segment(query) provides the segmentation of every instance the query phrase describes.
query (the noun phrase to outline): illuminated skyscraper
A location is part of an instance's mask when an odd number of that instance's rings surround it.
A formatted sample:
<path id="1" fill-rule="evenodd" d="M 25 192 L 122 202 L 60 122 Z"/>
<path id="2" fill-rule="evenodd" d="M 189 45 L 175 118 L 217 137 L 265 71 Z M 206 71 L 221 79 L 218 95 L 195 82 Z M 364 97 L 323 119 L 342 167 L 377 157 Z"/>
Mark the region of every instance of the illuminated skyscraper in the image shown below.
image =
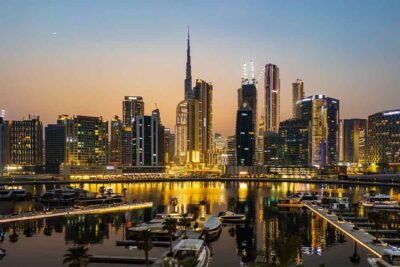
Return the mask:
<path id="1" fill-rule="evenodd" d="M 305 120 L 295 119 L 290 119 L 280 123 L 279 134 L 282 140 L 282 147 L 280 153 L 281 158 L 283 166 L 297 166 L 304 167 L 309 165 L 309 122 Z"/>
<path id="2" fill-rule="evenodd" d="M 330 165 L 334 164 L 338 162 L 338 146 L 339 140 L 338 136 L 339 124 L 339 100 L 328 97 L 324 95 L 315 95 L 302 99 L 297 102 L 301 111 L 301 119 L 308 121 L 310 126 L 309 160 L 310 164 L 319 166 Z"/>
<path id="3" fill-rule="evenodd" d="M 177 158 L 178 163 L 182 164 L 189 163 L 200 163 L 200 147 L 201 133 L 200 129 L 201 117 L 201 113 L 199 101 L 195 99 L 188 99 L 181 101 L 177 106 L 176 115 L 176 121 L 175 136 L 176 140 L 175 145 L 175 154 Z"/>
<path id="4" fill-rule="evenodd" d="M 174 161 L 175 159 L 175 134 L 171 133 L 171 129 L 169 128 L 165 128 L 164 135 L 165 135 L 164 140 L 165 159 L 165 163 L 169 163 Z"/>
<path id="5" fill-rule="evenodd" d="M 3 173 L 4 168 L 6 164 L 7 149 L 6 142 L 6 129 L 7 129 L 6 125 L 6 121 L 4 120 L 5 112 L 4 110 L 0 110 L 0 175 L 4 174 Z"/>
<path id="6" fill-rule="evenodd" d="M 365 119 L 345 119 L 344 122 L 344 161 L 350 163 L 366 163 L 366 142 L 367 128 L 367 124 Z"/>
<path id="7" fill-rule="evenodd" d="M 304 98 L 304 83 L 301 79 L 297 79 L 296 82 L 292 83 L 292 114 L 293 118 L 299 118 L 301 117 L 301 113 L 298 107 L 299 107 L 297 104 L 298 101 Z"/>
<path id="8" fill-rule="evenodd" d="M 133 153 L 132 134 L 132 127 L 130 126 L 124 126 L 121 133 L 122 144 L 122 150 L 121 161 L 122 165 L 127 166 L 132 166 L 133 160 Z"/>
<path id="9" fill-rule="evenodd" d="M 45 128 L 45 173 L 60 174 L 60 166 L 65 160 L 65 149 L 66 139 L 65 135 L 66 131 L 65 130 L 65 126 L 61 124 L 48 124 Z"/>
<path id="10" fill-rule="evenodd" d="M 65 158 L 66 164 L 73 165 L 106 165 L 108 162 L 108 121 L 103 121 L 102 117 L 83 116 L 79 115 L 72 118 L 66 115 L 59 116 L 58 123 L 64 125 L 66 130 L 66 156 Z"/>
<path id="11" fill-rule="evenodd" d="M 227 160 L 228 165 L 236 165 L 237 161 L 236 156 L 236 136 L 228 136 L 227 141 L 227 154 L 228 159 Z"/>
<path id="12" fill-rule="evenodd" d="M 189 30 L 188 28 L 187 45 L 187 52 L 186 71 L 186 77 L 184 82 L 184 86 L 185 100 L 193 98 L 192 81 L 191 68 L 191 64 L 190 45 L 190 37 Z"/>
<path id="13" fill-rule="evenodd" d="M 269 132 L 273 132 L 277 133 L 279 128 L 280 116 L 280 86 L 279 69 L 276 65 L 272 64 L 267 64 L 265 67 L 265 130 Z"/>
<path id="14" fill-rule="evenodd" d="M 253 121 L 253 111 L 246 102 L 245 102 L 241 108 L 237 111 L 236 124 L 236 153 L 237 165 L 246 166 L 251 166 L 254 164 L 255 156 L 255 141 L 256 143 L 255 137 Z"/>
<path id="15" fill-rule="evenodd" d="M 115 165 L 120 165 L 122 162 L 122 138 L 123 124 L 119 117 L 117 116 L 116 116 L 112 119 L 111 124 L 111 132 L 110 153 L 110 158 L 109 163 Z"/>
<path id="16" fill-rule="evenodd" d="M 200 120 L 200 155 L 200 161 L 203 163 L 209 163 L 206 156 L 212 148 L 213 144 L 213 88 L 212 84 L 198 79 L 194 88 L 194 98 L 198 100 L 200 105 L 199 109 L 201 113 Z"/>
<path id="17" fill-rule="evenodd" d="M 367 135 L 368 157 L 369 163 L 375 164 L 381 167 L 383 172 L 388 171 L 400 171 L 400 109 L 396 110 L 393 110 L 376 113 L 368 117 L 368 137 Z"/>
<path id="18" fill-rule="evenodd" d="M 123 126 L 125 126 L 130 127 L 135 116 L 140 116 L 144 115 L 144 102 L 142 97 L 140 96 L 125 96 L 125 100 L 123 102 Z"/>

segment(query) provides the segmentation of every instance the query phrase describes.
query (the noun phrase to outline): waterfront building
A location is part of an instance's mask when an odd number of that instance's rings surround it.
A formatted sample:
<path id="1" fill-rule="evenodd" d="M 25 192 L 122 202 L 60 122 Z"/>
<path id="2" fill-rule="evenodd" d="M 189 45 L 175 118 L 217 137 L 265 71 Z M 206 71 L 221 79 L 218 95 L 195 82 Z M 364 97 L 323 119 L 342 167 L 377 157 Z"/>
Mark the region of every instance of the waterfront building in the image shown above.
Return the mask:
<path id="1" fill-rule="evenodd" d="M 201 117 L 201 113 L 199 101 L 195 99 L 187 99 L 180 102 L 177 107 L 176 115 L 176 121 L 175 136 L 176 140 L 175 145 L 175 154 L 177 158 L 177 162 L 180 164 L 193 163 L 200 163 L 200 149 L 201 133 L 200 129 Z"/>
<path id="2" fill-rule="evenodd" d="M 141 116 L 144 115 L 144 102 L 142 97 L 140 96 L 125 96 L 123 103 L 123 126 L 127 126 L 130 127 L 134 118 L 137 116 Z"/>
<path id="3" fill-rule="evenodd" d="M 345 119 L 343 125 L 343 143 L 344 161 L 347 163 L 357 163 L 361 164 L 366 162 L 366 147 L 367 127 L 367 123 L 365 119 Z"/>
<path id="4" fill-rule="evenodd" d="M 400 167 L 400 109 L 395 110 L 390 110 L 376 113 L 368 117 L 368 132 L 367 143 L 368 159 L 369 163 L 379 166 L 382 172 L 395 171 L 399 171 Z"/>
<path id="5" fill-rule="evenodd" d="M 5 115 L 5 111 L 1 109 L 0 114 L 0 175 L 3 175 L 4 168 L 6 164 L 7 160 L 7 133 L 6 131 L 7 127 L 7 123 L 4 119 Z"/>
<path id="6" fill-rule="evenodd" d="M 29 115 L 30 118 L 19 121 L 8 121 L 6 131 L 8 136 L 7 141 L 8 165 L 21 166 L 43 166 L 43 127 L 39 116 L 33 116 Z"/>
<path id="7" fill-rule="evenodd" d="M 207 156 L 209 150 L 213 149 L 213 85 L 202 80 L 196 80 L 196 85 L 193 90 L 194 94 L 194 98 L 199 101 L 200 119 L 200 162 L 205 163 L 209 163 Z"/>
<path id="8" fill-rule="evenodd" d="M 114 117 L 111 121 L 111 134 L 110 149 L 110 153 L 109 157 L 110 157 L 109 163 L 113 165 L 120 165 L 122 162 L 122 138 L 123 124 L 119 117 L 118 116 L 114 116 Z"/>
<path id="9" fill-rule="evenodd" d="M 297 102 L 301 111 L 301 119 L 308 121 L 310 126 L 309 159 L 309 164 L 316 166 L 335 165 L 338 161 L 338 144 L 339 140 L 338 136 L 339 120 L 339 100 L 322 95 L 315 95 L 302 99 Z"/>
<path id="10" fill-rule="evenodd" d="M 45 128 L 45 173 L 59 174 L 60 170 L 60 166 L 65 162 L 65 153 L 66 135 L 65 126 L 61 124 L 48 124 Z"/>
<path id="11" fill-rule="evenodd" d="M 227 140 L 219 133 L 215 133 L 214 135 L 213 146 L 214 148 L 222 150 L 226 150 L 226 146 L 227 146 L 226 142 Z"/>
<path id="12" fill-rule="evenodd" d="M 133 154 L 132 159 L 132 166 L 164 166 L 164 127 L 161 123 L 160 114 L 159 109 L 153 110 L 153 111 L 151 116 L 136 116 L 132 124 L 132 150 Z"/>
<path id="13" fill-rule="evenodd" d="M 236 156 L 236 136 L 234 135 L 232 136 L 228 136 L 227 139 L 227 165 L 236 165 L 237 161 Z"/>
<path id="14" fill-rule="evenodd" d="M 250 166 L 254 164 L 255 148 L 255 135 L 253 121 L 253 111 L 246 101 L 241 108 L 237 111 L 236 124 L 236 154 L 237 160 L 236 164 L 244 166 Z"/>
<path id="15" fill-rule="evenodd" d="M 74 165 L 106 165 L 108 162 L 108 121 L 103 121 L 102 117 L 83 116 L 79 115 L 71 117 L 67 115 L 61 115 L 58 120 L 58 124 L 65 125 L 66 137 L 66 149 L 65 164 Z"/>
<path id="16" fill-rule="evenodd" d="M 342 119 L 339 120 L 338 135 L 338 161 L 340 162 L 344 162 L 344 120 Z"/>
<path id="17" fill-rule="evenodd" d="M 241 88 L 238 89 L 238 109 L 242 108 L 244 103 L 247 103 L 248 107 L 253 111 L 253 124 L 255 128 L 258 125 L 257 122 L 258 107 L 257 102 L 258 104 L 257 91 L 257 86 L 256 88 L 257 80 L 253 79 L 242 78 L 242 84 Z"/>
<path id="18" fill-rule="evenodd" d="M 300 118 L 301 116 L 301 112 L 298 105 L 297 106 L 297 102 L 305 97 L 304 88 L 304 83 L 301 79 L 297 79 L 296 82 L 292 83 L 292 114 L 293 118 Z"/>
<path id="19" fill-rule="evenodd" d="M 167 164 L 174 161 L 175 155 L 175 134 L 171 133 L 171 129 L 169 128 L 165 128 L 164 135 L 164 139 L 165 163 Z"/>
<path id="20" fill-rule="evenodd" d="M 281 162 L 283 166 L 309 166 L 309 122 L 304 120 L 298 119 L 289 119 L 291 120 L 286 120 L 280 123 L 279 131 L 279 135 L 282 141 L 282 144 L 280 154 L 281 158 Z"/>
<path id="21" fill-rule="evenodd" d="M 264 165 L 269 166 L 276 166 L 280 165 L 281 161 L 280 160 L 280 151 L 282 143 L 282 139 L 278 133 L 272 132 L 267 132 L 267 131 L 263 133 L 264 139 L 264 143 L 263 141 L 264 149 Z"/>
<path id="22" fill-rule="evenodd" d="M 133 154 L 132 135 L 132 127 L 130 126 L 124 126 L 121 133 L 122 147 L 121 164 L 125 166 L 131 166 L 133 161 Z"/>
<path id="23" fill-rule="evenodd" d="M 256 164 L 261 165 L 265 164 L 264 163 L 264 133 L 265 131 L 264 118 L 262 115 L 261 118 L 259 122 L 257 138 L 256 147 L 257 147 L 256 156 Z"/>
<path id="24" fill-rule="evenodd" d="M 276 65 L 272 64 L 267 64 L 265 67 L 265 117 L 264 115 L 265 121 L 265 131 L 277 133 L 279 128 L 280 116 L 280 82 L 279 69 Z"/>

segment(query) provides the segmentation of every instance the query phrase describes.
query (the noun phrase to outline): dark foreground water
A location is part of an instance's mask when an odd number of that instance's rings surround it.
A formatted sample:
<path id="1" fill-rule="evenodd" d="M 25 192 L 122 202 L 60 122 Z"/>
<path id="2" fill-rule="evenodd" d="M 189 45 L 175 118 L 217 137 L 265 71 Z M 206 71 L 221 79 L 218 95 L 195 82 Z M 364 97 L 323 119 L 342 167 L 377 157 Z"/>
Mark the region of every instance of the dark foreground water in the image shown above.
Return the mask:
<path id="1" fill-rule="evenodd" d="M 174 197 L 178 198 L 178 204 L 175 208 L 180 212 L 192 212 L 204 199 L 207 203 L 204 209 L 201 205 L 199 210 L 216 215 L 219 211 L 230 210 L 247 214 L 248 220 L 246 224 L 233 226 L 225 226 L 219 239 L 209 244 L 212 254 L 211 266 L 252 266 L 256 258 L 271 262 L 274 257 L 273 247 L 276 240 L 283 237 L 297 236 L 301 241 L 302 253 L 296 256 L 296 262 L 303 262 L 303 266 L 363 266 L 368 266 L 366 262 L 369 252 L 358 246 L 358 252 L 362 259 L 361 264 L 353 265 L 349 259 L 354 250 L 354 242 L 343 235 L 321 218 L 312 215 L 308 210 L 298 209 L 279 210 L 272 204 L 280 197 L 284 197 L 287 191 L 309 190 L 329 193 L 333 196 L 348 196 L 352 202 L 360 200 L 363 193 L 369 190 L 387 193 L 399 200 L 399 192 L 395 189 L 387 188 L 347 187 L 283 183 L 191 182 L 166 183 L 110 184 L 105 186 L 113 188 L 114 192 L 122 192 L 127 187 L 126 200 L 154 201 L 153 208 L 132 211 L 121 213 L 77 216 L 54 218 L 43 220 L 0 225 L 0 247 L 7 249 L 7 254 L 0 262 L 0 266 L 62 266 L 63 256 L 68 248 L 78 244 L 83 244 L 89 248 L 89 255 L 114 255 L 143 256 L 143 252 L 134 248 L 116 247 L 116 240 L 124 240 L 125 228 L 133 224 L 150 220 L 157 213 L 171 211 L 170 199 Z M 32 209 L 33 204 L 24 202 L 16 203 L 0 202 L 0 214 Z M 28 187 L 23 187 L 35 194 L 54 186 Z M 102 185 L 90 184 L 84 185 L 86 190 L 97 192 Z M 159 256 L 166 248 L 153 248 L 149 256 Z M 106 264 L 90 264 L 90 266 L 110 266 Z"/>

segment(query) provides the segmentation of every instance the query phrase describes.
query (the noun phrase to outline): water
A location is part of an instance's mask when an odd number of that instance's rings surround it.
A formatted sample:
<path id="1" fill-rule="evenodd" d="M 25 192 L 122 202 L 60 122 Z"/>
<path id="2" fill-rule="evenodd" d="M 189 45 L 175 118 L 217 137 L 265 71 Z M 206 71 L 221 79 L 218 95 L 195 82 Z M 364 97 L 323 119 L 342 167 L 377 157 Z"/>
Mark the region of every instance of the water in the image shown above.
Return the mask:
<path id="1" fill-rule="evenodd" d="M 0 247 L 7 249 L 7 254 L 0 262 L 0 266 L 62 266 L 63 256 L 68 248 L 78 244 L 83 244 L 89 248 L 89 255 L 111 255 L 144 256 L 143 252 L 134 248 L 116 247 L 116 240 L 124 240 L 125 228 L 137 223 L 150 220 L 156 213 L 171 212 L 174 208 L 180 212 L 191 212 L 201 201 L 206 200 L 207 204 L 200 210 L 209 214 L 216 214 L 221 211 L 230 210 L 246 214 L 249 219 L 245 225 L 225 226 L 218 240 L 209 244 L 212 254 L 211 266 L 253 266 L 252 262 L 263 255 L 267 260 L 273 261 L 273 242 L 283 236 L 296 236 L 301 240 L 302 254 L 296 256 L 295 260 L 303 260 L 303 266 L 318 266 L 323 263 L 327 266 L 353 266 L 349 258 L 354 252 L 354 242 L 337 231 L 325 221 L 306 210 L 296 209 L 279 210 L 271 204 L 280 197 L 284 197 L 287 191 L 309 190 L 329 193 L 333 196 L 349 196 L 351 202 L 358 201 L 367 190 L 388 193 L 399 201 L 400 193 L 394 188 L 343 187 L 337 186 L 283 183 L 193 182 L 110 184 L 104 186 L 113 188 L 114 192 L 121 192 L 126 188 L 126 200 L 154 201 L 154 208 L 119 213 L 65 217 L 1 225 L 0 232 L 4 233 L 0 241 Z M 0 206 L 0 213 L 4 214 L 31 209 L 35 206 L 31 203 L 21 202 L 16 203 L 2 202 Z M 369 252 L 358 246 L 358 252 L 363 260 L 356 266 L 368 266 L 366 262 Z M 23 187 L 35 195 L 54 186 L 53 185 L 37 187 Z M 85 184 L 83 188 L 97 193 L 102 184 Z M 153 248 L 150 253 L 151 258 L 159 256 L 166 248 Z M 172 197 L 176 197 L 178 201 L 176 208 L 168 204 Z M 107 264 L 90 264 L 90 266 L 107 266 Z"/>

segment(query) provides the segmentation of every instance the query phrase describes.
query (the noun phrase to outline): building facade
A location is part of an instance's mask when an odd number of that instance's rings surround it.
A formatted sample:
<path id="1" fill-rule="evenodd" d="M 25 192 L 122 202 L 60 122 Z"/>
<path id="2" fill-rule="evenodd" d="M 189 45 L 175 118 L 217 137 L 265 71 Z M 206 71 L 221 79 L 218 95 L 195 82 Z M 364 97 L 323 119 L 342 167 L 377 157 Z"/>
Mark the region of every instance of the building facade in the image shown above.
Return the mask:
<path id="1" fill-rule="evenodd" d="M 262 165 L 269 166 L 279 166 L 281 162 L 280 153 L 281 146 L 282 144 L 282 140 L 279 134 L 274 132 L 264 132 L 263 136 L 264 142 L 263 141 L 264 151 L 264 164 Z"/>
<path id="2" fill-rule="evenodd" d="M 279 69 L 276 65 L 272 64 L 267 64 L 265 67 L 265 116 L 264 114 L 265 122 L 265 130 L 269 132 L 273 132 L 277 133 L 279 129 L 280 115 L 280 82 Z"/>
<path id="3" fill-rule="evenodd" d="M 297 106 L 297 102 L 305 97 L 304 90 L 304 83 L 301 79 L 297 79 L 296 82 L 292 83 L 292 114 L 293 118 L 300 118 L 301 116 L 301 112 L 298 105 Z"/>
<path id="4" fill-rule="evenodd" d="M 236 165 L 237 161 L 236 154 L 236 136 L 234 135 L 232 136 L 228 136 L 227 139 L 227 165 Z"/>
<path id="5" fill-rule="evenodd" d="M 255 156 L 255 144 L 256 140 L 255 135 L 253 121 L 253 112 L 249 105 L 245 102 L 241 108 L 237 111 L 236 124 L 236 153 L 237 165 L 246 166 L 250 166 L 254 164 Z"/>
<path id="6" fill-rule="evenodd" d="M 122 162 L 122 138 L 123 124 L 119 117 L 118 116 L 114 116 L 114 117 L 111 121 L 111 136 L 109 154 L 109 159 L 110 157 L 109 163 L 113 165 L 120 165 Z"/>
<path id="7" fill-rule="evenodd" d="M 45 127 L 45 173 L 60 174 L 60 167 L 65 161 L 65 155 L 66 133 L 64 125 L 60 124 L 50 124 Z"/>
<path id="8" fill-rule="evenodd" d="M 135 116 L 140 116 L 144 115 L 144 102 L 142 97 L 140 96 L 125 96 L 123 103 L 123 125 L 129 127 L 130 127 Z"/>
<path id="9" fill-rule="evenodd" d="M 344 162 L 349 163 L 357 163 L 361 164 L 366 163 L 366 155 L 367 155 L 366 151 L 367 147 L 366 148 L 367 130 L 367 121 L 364 119 L 345 119 L 343 122 L 343 156 Z"/>
<path id="10" fill-rule="evenodd" d="M 292 166 L 305 167 L 309 165 L 309 122 L 305 120 L 297 119 L 290 119 L 280 123 L 279 131 L 279 135 L 282 141 L 281 152 L 280 151 L 281 158 L 281 162 L 283 166 Z"/>
<path id="11" fill-rule="evenodd" d="M 3 172 L 6 165 L 7 159 L 7 134 L 6 130 L 7 128 L 7 124 L 4 118 L 5 113 L 3 109 L 0 113 L 0 175 L 3 175 Z"/>

